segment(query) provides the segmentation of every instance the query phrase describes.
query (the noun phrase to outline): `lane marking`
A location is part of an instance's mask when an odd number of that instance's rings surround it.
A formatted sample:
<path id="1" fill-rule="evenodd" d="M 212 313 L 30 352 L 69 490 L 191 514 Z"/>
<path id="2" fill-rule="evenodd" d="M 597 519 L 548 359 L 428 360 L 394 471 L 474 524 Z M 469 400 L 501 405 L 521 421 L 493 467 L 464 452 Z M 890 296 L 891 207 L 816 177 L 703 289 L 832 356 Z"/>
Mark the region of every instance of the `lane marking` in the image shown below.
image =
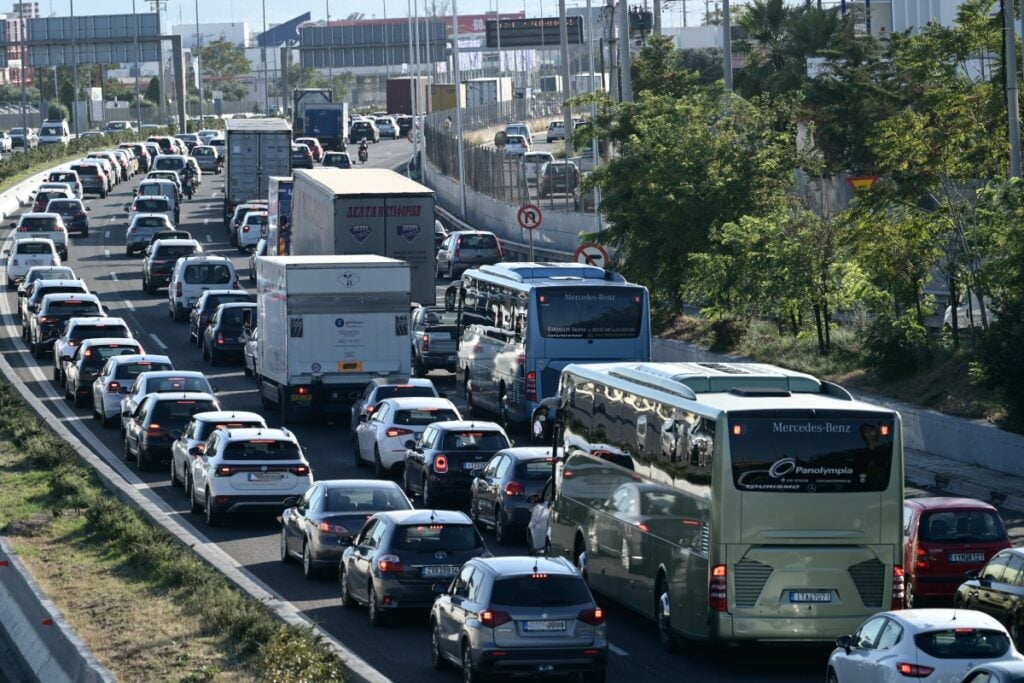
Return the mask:
<path id="1" fill-rule="evenodd" d="M 203 223 L 204 221 L 204 225 L 208 225 L 210 221 L 210 219 L 208 218 L 204 218 Z"/>
<path id="2" fill-rule="evenodd" d="M 110 235 L 110 231 L 108 230 L 109 231 L 105 231 L 104 236 L 105 239 L 109 239 Z"/>
<path id="3" fill-rule="evenodd" d="M 211 235 L 207 234 L 205 237 L 207 242 L 210 243 L 212 243 L 212 239 Z"/>
<path id="4" fill-rule="evenodd" d="M 123 300 L 123 301 L 125 305 L 128 309 L 134 313 L 136 309 L 134 305 L 130 300 L 124 299 Z"/>
<path id="5" fill-rule="evenodd" d="M 110 256 L 110 251 L 109 249 L 105 249 L 104 252 L 105 257 L 109 258 Z"/>
<path id="6" fill-rule="evenodd" d="M 118 281 L 118 277 L 116 272 L 111 272 L 110 275 L 111 279 L 116 282 Z"/>
<path id="7" fill-rule="evenodd" d="M 168 350 L 168 346 L 163 343 L 155 333 L 150 333 L 149 335 L 160 348 L 164 350 Z"/>
<path id="8" fill-rule="evenodd" d="M 608 645 L 609 650 L 616 654 L 616 655 L 625 657 L 629 656 L 629 653 L 621 648 L 609 642 Z"/>

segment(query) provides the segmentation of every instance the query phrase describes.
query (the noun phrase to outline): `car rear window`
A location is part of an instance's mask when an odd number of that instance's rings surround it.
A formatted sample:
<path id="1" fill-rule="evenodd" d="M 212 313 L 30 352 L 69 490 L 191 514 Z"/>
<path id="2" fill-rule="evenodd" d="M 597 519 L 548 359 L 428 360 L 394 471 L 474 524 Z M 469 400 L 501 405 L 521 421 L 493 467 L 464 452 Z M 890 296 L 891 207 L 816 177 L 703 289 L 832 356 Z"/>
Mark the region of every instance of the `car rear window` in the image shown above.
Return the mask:
<path id="1" fill-rule="evenodd" d="M 175 158 L 166 158 L 162 159 L 158 158 L 155 167 L 159 170 L 179 170 L 183 169 L 186 163 L 183 159 Z"/>
<path id="2" fill-rule="evenodd" d="M 515 474 L 516 479 L 532 481 L 544 481 L 551 477 L 552 473 L 552 462 L 550 458 L 526 461 L 517 464 Z"/>
<path id="3" fill-rule="evenodd" d="M 460 247 L 464 249 L 496 249 L 496 241 L 494 235 L 480 234 L 478 235 L 464 235 L 460 236 L 459 241 Z"/>
<path id="4" fill-rule="evenodd" d="M 249 293 L 241 293 L 235 294 L 229 294 L 207 295 L 204 306 L 202 310 L 207 311 L 214 311 L 220 305 L 226 303 L 243 302 L 241 301 L 252 302 L 252 297 Z"/>
<path id="5" fill-rule="evenodd" d="M 491 431 L 465 430 L 446 433 L 443 440 L 442 448 L 448 450 L 485 450 L 496 451 L 510 446 L 504 435 L 499 432 Z"/>
<path id="6" fill-rule="evenodd" d="M 51 254 L 53 250 L 50 244 L 38 242 L 23 242 L 16 245 L 16 253 L 21 254 Z"/>
<path id="7" fill-rule="evenodd" d="M 933 631 L 915 635 L 914 640 L 917 647 L 931 657 L 942 659 L 988 659 L 1000 657 L 1009 650 L 1010 644 L 1008 636 L 1003 632 L 996 630 L 978 629 L 966 627 Z"/>
<path id="8" fill-rule="evenodd" d="M 160 371 L 164 371 L 173 369 L 169 363 L 144 361 L 130 363 L 122 363 L 118 365 L 115 375 L 115 379 L 133 379 L 143 372 Z"/>
<path id="9" fill-rule="evenodd" d="M 265 424 L 261 421 L 257 420 L 229 420 L 216 422 L 208 421 L 200 421 L 196 428 L 192 438 L 199 440 L 204 440 L 215 430 L 224 428 L 229 429 L 252 428 L 264 428 Z"/>
<path id="10" fill-rule="evenodd" d="M 223 264 L 196 264 L 187 266 L 184 273 L 184 281 L 188 284 L 227 284 L 231 282 L 231 272 L 227 266 Z"/>
<path id="11" fill-rule="evenodd" d="M 166 245 L 159 247 L 153 255 L 155 258 L 166 259 L 176 259 L 191 255 L 196 253 L 196 245 Z"/>
<path id="12" fill-rule="evenodd" d="M 162 424 L 169 423 L 177 425 L 185 424 L 195 413 L 216 410 L 215 404 L 208 400 L 178 399 L 180 400 L 169 399 L 158 401 L 152 412 L 152 422 Z"/>
<path id="13" fill-rule="evenodd" d="M 223 311 L 220 320 L 221 327 L 236 328 L 241 328 L 245 321 L 245 312 L 250 309 L 238 307 L 232 307 Z M 251 310 L 256 310 L 254 305 Z"/>
<path id="14" fill-rule="evenodd" d="M 79 176 L 86 175 L 98 175 L 99 171 L 98 167 L 93 165 L 84 165 L 73 168 L 78 174 Z"/>
<path id="15" fill-rule="evenodd" d="M 224 460 L 299 460 L 301 455 L 299 447 L 292 442 L 273 439 L 257 439 L 246 441 L 229 442 L 225 447 L 223 456 Z"/>
<path id="16" fill-rule="evenodd" d="M 120 345 L 100 346 L 95 346 L 87 349 L 88 357 L 84 364 L 87 367 L 102 367 L 109 358 L 121 355 L 136 354 L 141 353 L 141 349 L 137 345 L 121 344 Z"/>
<path id="17" fill-rule="evenodd" d="M 535 574 L 496 579 L 492 590 L 491 599 L 492 604 L 522 607 L 548 607 L 587 604 L 593 603 L 593 599 L 582 578 L 574 576 L 552 575 L 539 572 Z"/>
<path id="18" fill-rule="evenodd" d="M 468 524 L 437 523 L 424 525 L 402 525 L 396 529 L 392 547 L 394 551 L 434 552 L 442 550 L 450 552 L 470 550 L 480 547 L 482 543 L 478 534 L 473 526 Z"/>
<path id="19" fill-rule="evenodd" d="M 411 509 L 410 502 L 396 490 L 375 487 L 371 488 L 336 487 L 328 489 L 326 493 L 325 511 L 338 513 L 363 511 L 372 512 L 395 510 Z"/>
<path id="20" fill-rule="evenodd" d="M 113 326 L 107 325 L 80 325 L 75 327 L 69 337 L 70 339 L 83 340 L 101 337 L 130 337 L 131 335 L 128 329 L 122 325 Z M 140 353 L 137 349 L 131 353 Z"/>
<path id="21" fill-rule="evenodd" d="M 137 212 L 163 212 L 169 210 L 169 202 L 165 196 L 161 195 L 159 196 L 150 196 L 137 198 L 132 208 Z"/>
<path id="22" fill-rule="evenodd" d="M 40 300 L 45 296 L 49 294 L 66 293 L 83 293 L 87 291 L 84 283 L 80 285 L 67 285 L 46 287 L 37 289 L 33 293 L 33 299 Z"/>
<path id="23" fill-rule="evenodd" d="M 26 216 L 21 219 L 20 226 L 25 227 L 33 231 L 52 231 L 58 227 L 59 220 L 57 217 L 41 216 L 30 217 Z"/>
<path id="24" fill-rule="evenodd" d="M 1006 539 L 1006 532 L 997 514 L 987 510 L 941 510 L 924 513 L 920 523 L 919 536 L 922 540 L 938 542 L 988 542 Z"/>
<path id="25" fill-rule="evenodd" d="M 77 200 L 53 200 L 48 205 L 47 209 L 58 211 L 66 211 L 79 209 L 81 205 Z"/>
<path id="26" fill-rule="evenodd" d="M 152 393 L 175 391 L 186 392 L 210 392 L 211 388 L 208 382 L 205 378 L 192 377 L 169 377 L 155 378 L 147 382 L 146 391 Z"/>
<path id="27" fill-rule="evenodd" d="M 134 227 L 159 228 L 165 228 L 168 224 L 166 220 L 163 217 L 146 216 L 135 219 Z"/>
<path id="28" fill-rule="evenodd" d="M 393 385 L 389 386 L 382 386 L 377 389 L 376 401 L 385 399 L 399 397 L 437 397 L 436 393 L 431 387 L 408 385 Z"/>
<path id="29" fill-rule="evenodd" d="M 70 314 L 83 315 L 92 315 L 100 313 L 99 307 L 96 302 L 86 300 L 74 299 L 72 300 L 65 300 L 51 301 L 47 307 L 47 313 L 55 315 Z"/>
<path id="30" fill-rule="evenodd" d="M 401 425 L 424 426 L 436 422 L 451 421 L 459 418 L 454 411 L 446 409 L 411 409 L 409 410 L 398 410 L 395 415 L 394 424 Z"/>

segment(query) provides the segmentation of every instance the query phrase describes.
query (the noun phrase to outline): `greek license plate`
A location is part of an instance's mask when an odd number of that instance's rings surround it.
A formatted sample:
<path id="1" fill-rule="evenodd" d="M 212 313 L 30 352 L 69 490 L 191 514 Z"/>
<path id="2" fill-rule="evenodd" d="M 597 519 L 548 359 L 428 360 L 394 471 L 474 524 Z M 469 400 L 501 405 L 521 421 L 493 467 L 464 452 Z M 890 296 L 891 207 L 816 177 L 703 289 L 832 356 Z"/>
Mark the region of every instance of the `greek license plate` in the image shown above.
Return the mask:
<path id="1" fill-rule="evenodd" d="M 565 631 L 565 620 L 534 620 L 524 622 L 524 631 L 531 632 L 540 632 Z"/>
<path id="2" fill-rule="evenodd" d="M 310 394 L 292 394 L 292 401 L 310 401 L 312 397 Z"/>
<path id="3" fill-rule="evenodd" d="M 471 471 L 479 468 L 482 469 L 485 463 L 478 462 L 472 461 L 474 462 L 462 462 L 462 469 L 467 471 Z"/>
<path id="4" fill-rule="evenodd" d="M 789 599 L 791 603 L 830 603 L 832 600 L 832 591 L 791 591 L 789 594 Z"/>
<path id="5" fill-rule="evenodd" d="M 979 562 L 983 562 L 986 556 L 982 553 L 952 553 L 948 556 L 950 562 L 956 563 Z"/>
<path id="6" fill-rule="evenodd" d="M 248 473 L 248 482 L 270 482 L 279 481 L 283 479 L 285 473 L 279 472 L 257 472 L 253 473 Z"/>
<path id="7" fill-rule="evenodd" d="M 447 357 L 447 362 L 455 362 L 456 358 L 456 356 L 454 355 L 450 355 L 448 356 Z"/>
<path id="8" fill-rule="evenodd" d="M 425 566 L 421 567 L 421 576 L 425 578 L 450 578 L 456 576 L 459 570 L 459 567 L 454 565 L 438 565 L 434 566 Z"/>

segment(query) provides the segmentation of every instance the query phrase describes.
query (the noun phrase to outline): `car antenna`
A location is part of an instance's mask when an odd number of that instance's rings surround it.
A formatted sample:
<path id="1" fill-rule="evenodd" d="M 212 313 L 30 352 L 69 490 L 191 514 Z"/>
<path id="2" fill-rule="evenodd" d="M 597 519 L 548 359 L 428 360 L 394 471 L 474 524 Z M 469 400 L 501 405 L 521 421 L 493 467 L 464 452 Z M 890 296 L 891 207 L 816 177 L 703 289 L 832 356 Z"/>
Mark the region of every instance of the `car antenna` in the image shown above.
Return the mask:
<path id="1" fill-rule="evenodd" d="M 432 508 L 431 510 L 430 517 L 430 521 L 432 522 L 436 521 L 435 516 L 435 509 Z"/>

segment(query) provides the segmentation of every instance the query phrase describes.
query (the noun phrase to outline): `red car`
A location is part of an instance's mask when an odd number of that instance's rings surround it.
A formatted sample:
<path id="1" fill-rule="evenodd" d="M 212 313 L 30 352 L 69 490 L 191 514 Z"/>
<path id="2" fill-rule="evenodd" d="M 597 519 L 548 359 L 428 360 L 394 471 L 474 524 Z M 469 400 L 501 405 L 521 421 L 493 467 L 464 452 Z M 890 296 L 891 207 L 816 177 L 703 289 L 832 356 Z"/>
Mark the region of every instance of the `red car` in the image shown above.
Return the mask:
<path id="1" fill-rule="evenodd" d="M 314 137 L 302 137 L 296 138 L 295 142 L 305 144 L 310 150 L 314 162 L 319 163 L 322 161 L 324 151 L 322 146 L 318 139 Z"/>
<path id="2" fill-rule="evenodd" d="M 914 603 L 923 599 L 939 599 L 947 603 L 951 601 L 967 572 L 980 570 L 995 553 L 1010 546 L 1006 529 L 996 509 L 991 505 L 982 501 L 966 498 L 938 497 L 906 499 L 904 506 L 904 565 L 906 573 L 906 608 L 921 606 Z"/>

